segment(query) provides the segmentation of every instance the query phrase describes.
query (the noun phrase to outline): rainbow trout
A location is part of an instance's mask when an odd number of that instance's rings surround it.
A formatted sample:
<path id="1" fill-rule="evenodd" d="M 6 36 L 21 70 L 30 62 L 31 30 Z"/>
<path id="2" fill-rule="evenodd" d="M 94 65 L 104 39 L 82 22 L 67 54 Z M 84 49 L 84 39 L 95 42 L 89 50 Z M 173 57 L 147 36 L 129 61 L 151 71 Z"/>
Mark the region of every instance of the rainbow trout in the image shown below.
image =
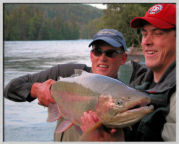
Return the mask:
<path id="1" fill-rule="evenodd" d="M 147 114 L 153 111 L 153 106 L 147 106 L 150 102 L 150 98 L 143 93 L 137 90 L 127 86 L 127 85 L 120 81 L 103 75 L 89 73 L 81 70 L 76 70 L 76 76 L 65 78 L 60 78 L 60 80 L 53 84 L 51 88 L 51 94 L 57 104 L 50 104 L 48 110 L 48 117 L 47 121 L 54 121 L 60 118 L 63 118 L 63 120 L 55 131 L 60 133 L 65 131 L 73 125 L 80 126 L 81 124 L 81 117 L 84 112 L 88 112 L 90 110 L 94 111 L 97 113 L 99 120 L 98 126 L 101 124 L 111 128 L 121 128 L 132 125 L 138 121 Z"/>

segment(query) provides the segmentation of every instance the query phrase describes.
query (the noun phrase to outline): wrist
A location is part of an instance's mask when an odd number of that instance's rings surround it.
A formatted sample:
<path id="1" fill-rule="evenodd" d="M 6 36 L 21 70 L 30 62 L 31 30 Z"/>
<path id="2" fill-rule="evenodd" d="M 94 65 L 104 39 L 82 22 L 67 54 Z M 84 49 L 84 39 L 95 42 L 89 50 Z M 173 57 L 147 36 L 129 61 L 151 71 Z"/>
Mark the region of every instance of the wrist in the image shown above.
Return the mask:
<path id="1" fill-rule="evenodd" d="M 36 96 L 37 90 L 39 83 L 34 83 L 31 88 L 30 94 L 32 98 L 37 98 L 37 94 Z"/>

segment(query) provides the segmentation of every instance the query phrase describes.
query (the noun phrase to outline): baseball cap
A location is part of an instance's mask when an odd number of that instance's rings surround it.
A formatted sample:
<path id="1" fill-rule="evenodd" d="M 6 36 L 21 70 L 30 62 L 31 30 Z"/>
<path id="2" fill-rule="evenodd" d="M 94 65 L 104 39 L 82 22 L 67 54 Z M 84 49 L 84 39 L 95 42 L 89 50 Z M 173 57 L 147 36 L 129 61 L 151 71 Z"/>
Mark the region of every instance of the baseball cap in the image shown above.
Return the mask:
<path id="1" fill-rule="evenodd" d="M 174 4 L 168 4 L 164 3 L 162 4 L 156 4 L 153 6 L 149 8 L 144 17 L 137 17 L 131 20 L 130 23 L 130 27 L 135 28 L 139 28 L 143 27 L 143 26 L 146 21 L 151 24 L 158 28 L 162 29 L 166 29 L 173 28 L 176 26 L 176 5 Z"/>
<path id="2" fill-rule="evenodd" d="M 94 35 L 93 40 L 89 45 L 89 48 L 95 41 L 100 40 L 102 40 L 112 46 L 116 48 L 121 47 L 121 45 L 124 49 L 125 52 L 127 49 L 125 40 L 122 34 L 120 34 L 122 33 L 114 29 L 103 29 L 101 30 L 96 34 Z"/>

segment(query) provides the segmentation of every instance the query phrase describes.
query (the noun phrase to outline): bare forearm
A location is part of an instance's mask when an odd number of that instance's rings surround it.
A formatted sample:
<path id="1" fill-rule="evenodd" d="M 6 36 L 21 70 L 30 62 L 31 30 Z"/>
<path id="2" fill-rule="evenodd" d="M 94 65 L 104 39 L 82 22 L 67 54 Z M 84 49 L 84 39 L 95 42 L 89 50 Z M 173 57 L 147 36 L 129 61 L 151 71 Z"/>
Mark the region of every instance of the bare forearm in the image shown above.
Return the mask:
<path id="1" fill-rule="evenodd" d="M 4 90 L 4 97 L 5 97 L 13 101 L 20 102 L 29 101 L 29 102 L 34 100 L 36 97 L 31 96 L 31 89 L 33 84 L 37 82 L 38 83 L 42 83 L 48 80 L 48 79 L 57 80 L 59 76 L 65 77 L 69 77 L 70 76 L 74 73 L 74 69 L 82 69 L 88 71 L 90 71 L 90 68 L 83 64 L 61 64 L 63 65 L 58 65 L 53 67 L 49 69 L 35 74 L 22 76 L 14 79 L 7 84 Z"/>
<path id="2" fill-rule="evenodd" d="M 16 78 L 10 81 L 6 86 L 4 90 L 4 96 L 9 99 L 13 101 L 20 102 L 29 101 L 29 102 L 34 100 L 37 97 L 32 97 L 31 94 L 31 89 L 33 84 L 37 82 L 41 83 L 49 79 L 55 79 L 55 81 L 58 77 L 58 72 L 57 67 L 56 67 L 43 71 L 42 72 L 30 75 L 27 75 Z"/>

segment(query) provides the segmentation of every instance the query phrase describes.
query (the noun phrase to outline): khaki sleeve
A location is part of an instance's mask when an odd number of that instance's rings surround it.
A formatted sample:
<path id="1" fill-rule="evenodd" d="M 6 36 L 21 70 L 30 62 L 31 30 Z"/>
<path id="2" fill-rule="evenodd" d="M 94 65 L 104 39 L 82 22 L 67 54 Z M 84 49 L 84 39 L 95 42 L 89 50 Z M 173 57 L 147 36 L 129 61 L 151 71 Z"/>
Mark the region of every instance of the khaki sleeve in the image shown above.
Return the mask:
<path id="1" fill-rule="evenodd" d="M 165 141 L 176 141 L 176 93 L 175 93 L 171 96 L 170 101 L 170 109 L 169 113 L 166 118 L 166 122 L 167 121 L 164 125 L 164 127 L 162 133 L 162 137 L 164 140 Z"/>

